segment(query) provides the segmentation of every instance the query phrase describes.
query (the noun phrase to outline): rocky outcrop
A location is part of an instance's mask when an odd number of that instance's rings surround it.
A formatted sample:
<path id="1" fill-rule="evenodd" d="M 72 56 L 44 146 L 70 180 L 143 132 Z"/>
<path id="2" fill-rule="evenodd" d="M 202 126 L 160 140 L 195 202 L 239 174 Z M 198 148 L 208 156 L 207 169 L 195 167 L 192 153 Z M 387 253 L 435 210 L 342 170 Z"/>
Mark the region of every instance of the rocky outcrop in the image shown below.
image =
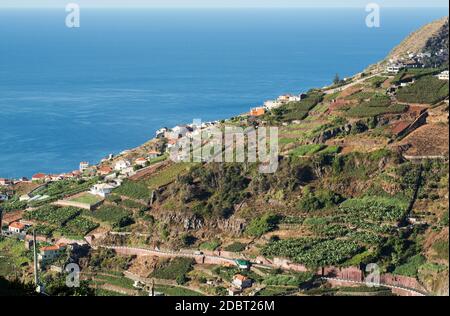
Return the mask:
<path id="1" fill-rule="evenodd" d="M 355 122 L 357 123 L 350 124 L 346 124 L 342 126 L 326 130 L 322 132 L 318 135 L 312 138 L 311 141 L 312 143 L 317 144 L 323 143 L 328 140 L 336 137 L 342 135 L 347 135 L 351 133 L 351 132 L 360 133 L 366 131 L 368 128 L 366 124 L 362 122 Z"/>
<path id="2" fill-rule="evenodd" d="M 217 230 L 234 235 L 240 235 L 244 231 L 246 222 L 242 219 L 234 217 L 233 216 L 227 219 L 216 218 L 210 219 L 205 219 L 198 215 L 179 212 L 171 212 L 162 214 L 158 219 L 169 224 L 177 224 L 182 226 L 185 231 L 206 229 L 210 230 L 211 229 Z"/>

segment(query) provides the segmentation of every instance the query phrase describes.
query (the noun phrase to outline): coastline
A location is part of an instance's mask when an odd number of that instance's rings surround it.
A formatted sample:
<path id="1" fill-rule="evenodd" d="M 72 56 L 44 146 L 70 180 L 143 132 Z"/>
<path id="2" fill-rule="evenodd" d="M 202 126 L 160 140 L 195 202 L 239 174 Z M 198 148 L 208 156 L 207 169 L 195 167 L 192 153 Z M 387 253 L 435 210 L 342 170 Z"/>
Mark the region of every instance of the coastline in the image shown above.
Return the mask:
<path id="1" fill-rule="evenodd" d="M 83 19 L 84 23 L 80 30 L 50 32 L 43 42 L 37 43 L 31 36 L 27 42 L 5 35 L 5 41 L 10 42 L 9 48 L 0 51 L 8 62 L 2 70 L 7 76 L 1 78 L 0 92 L 1 122 L 4 128 L 0 142 L 0 175 L 13 178 L 31 175 L 35 172 L 64 172 L 76 167 L 80 159 L 96 162 L 110 152 L 117 153 L 127 148 L 138 146 L 152 137 L 159 126 L 171 126 L 198 117 L 206 121 L 230 117 L 256 106 L 268 96 L 274 96 L 291 91 L 304 91 L 310 87 L 321 87 L 338 72 L 342 77 L 349 76 L 384 57 L 410 31 L 442 14 L 437 10 L 421 12 L 418 20 L 398 19 L 399 10 L 386 13 L 384 28 L 379 30 L 369 30 L 364 26 L 362 16 L 357 10 L 337 16 L 339 27 L 329 29 L 323 20 L 323 13 L 314 14 L 313 19 L 305 13 L 294 13 L 281 10 L 271 14 L 245 14 L 207 13 L 202 20 L 203 13 L 177 15 L 170 12 L 162 16 L 146 14 L 123 16 L 120 24 L 121 32 L 114 38 L 109 36 L 103 22 L 110 16 L 85 13 Z M 43 24 L 33 23 L 35 30 L 61 28 L 60 18 L 56 12 L 44 20 L 38 17 Z M 6 13 L 0 24 L 25 34 L 28 24 L 18 19 L 10 19 Z M 14 51 L 27 51 L 30 45 L 37 47 L 35 59 L 28 59 L 14 56 Z M 66 76 L 62 69 L 73 70 L 66 60 L 75 60 L 83 65 Z M 43 60 L 52 60 L 36 74 L 34 65 Z M 121 44 L 116 53 L 110 55 L 110 44 Z M 309 27 L 317 31 L 317 39 L 308 38 Z M 177 24 L 163 24 L 169 18 L 176 18 Z M 55 47 L 56 40 L 64 44 L 62 48 Z M 379 40 L 386 33 L 391 34 L 388 39 Z M 328 46 L 335 47 L 331 55 L 327 50 Z M 154 32 L 156 27 L 163 27 L 162 32 Z M 72 58 L 59 60 L 61 54 Z M 88 51 L 92 57 L 83 58 Z M 137 51 L 125 47 L 139 47 Z M 115 58 L 120 53 L 124 58 Z M 243 28 L 247 32 L 236 32 Z"/>
<path id="2" fill-rule="evenodd" d="M 124 149 L 117 153 L 107 153 L 99 160 L 89 165 L 92 166 L 97 166 L 101 164 L 103 160 L 112 155 L 116 158 L 127 152 L 139 149 L 142 146 L 146 143 L 156 139 L 156 136 L 133 148 Z M 31 179 L 31 175 L 21 175 L 20 177 L 10 178 L 12 181 L 22 182 L 18 179 Z M 227 117 L 227 118 L 204 122 L 201 123 L 207 123 L 223 121 L 225 122 L 231 119 L 231 117 Z M 325 86 L 321 88 L 315 87 L 309 88 L 308 90 L 312 89 L 316 89 L 325 90 L 333 86 L 331 85 Z M 72 173 L 78 169 L 68 170 L 64 172 L 58 174 L 68 173 Z M 191 123 L 182 122 L 184 123 L 179 123 L 175 126 L 180 126 Z M 358 72 L 360 73 L 355 74 L 348 78 L 349 79 L 353 78 L 362 72 Z M 167 127 L 160 126 L 155 133 L 159 130 Z M 236 114 L 235 117 L 245 115 L 242 113 L 240 114 Z M 39 173 L 42 171 L 36 170 L 32 173 Z M 83 158 L 80 158 L 79 162 L 83 161 Z M 248 108 L 249 110 L 253 107 L 249 106 Z M 48 174 L 52 174 L 55 172 L 51 172 Z M 1 174 L 0 178 L 4 178 Z"/>

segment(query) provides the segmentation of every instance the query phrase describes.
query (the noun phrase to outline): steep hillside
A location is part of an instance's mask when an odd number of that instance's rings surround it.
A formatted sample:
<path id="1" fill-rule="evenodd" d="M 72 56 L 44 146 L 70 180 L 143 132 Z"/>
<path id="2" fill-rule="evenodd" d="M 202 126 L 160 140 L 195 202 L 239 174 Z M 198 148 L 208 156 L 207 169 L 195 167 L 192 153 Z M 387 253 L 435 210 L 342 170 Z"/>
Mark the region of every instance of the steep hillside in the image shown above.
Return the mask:
<path id="1" fill-rule="evenodd" d="M 447 53 L 446 55 L 448 60 L 448 17 L 444 17 L 425 26 L 409 35 L 405 40 L 392 50 L 386 59 L 398 59 L 407 56 L 409 52 L 416 54 L 426 52 L 437 52 L 441 49 L 446 49 Z"/>

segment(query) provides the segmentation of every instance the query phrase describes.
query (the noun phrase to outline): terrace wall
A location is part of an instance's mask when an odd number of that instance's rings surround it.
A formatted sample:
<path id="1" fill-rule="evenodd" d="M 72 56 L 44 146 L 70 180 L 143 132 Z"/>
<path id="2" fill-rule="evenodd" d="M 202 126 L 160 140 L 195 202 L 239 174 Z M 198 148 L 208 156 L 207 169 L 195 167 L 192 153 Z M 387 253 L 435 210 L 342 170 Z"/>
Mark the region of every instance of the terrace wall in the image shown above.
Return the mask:
<path id="1" fill-rule="evenodd" d="M 94 209 L 104 201 L 101 201 L 95 204 L 91 205 L 79 202 L 72 201 L 66 200 L 59 200 L 53 203 L 54 205 L 70 207 L 74 207 L 88 210 L 90 211 Z"/>

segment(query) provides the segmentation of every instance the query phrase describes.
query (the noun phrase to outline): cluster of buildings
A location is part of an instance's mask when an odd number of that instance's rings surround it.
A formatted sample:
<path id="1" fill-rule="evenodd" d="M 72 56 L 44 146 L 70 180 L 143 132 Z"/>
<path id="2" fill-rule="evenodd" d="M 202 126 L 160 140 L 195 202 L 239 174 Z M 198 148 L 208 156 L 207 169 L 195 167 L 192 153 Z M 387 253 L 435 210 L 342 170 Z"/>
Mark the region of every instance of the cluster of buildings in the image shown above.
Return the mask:
<path id="1" fill-rule="evenodd" d="M 183 125 L 178 125 L 172 128 L 168 128 L 164 127 L 156 131 L 156 139 L 166 139 L 167 141 L 166 151 L 168 151 L 174 146 L 175 146 L 179 139 L 187 137 L 188 138 L 193 138 L 199 135 L 204 130 L 218 125 L 220 121 L 213 121 L 209 122 L 202 122 Z M 154 153 L 155 157 L 161 153 Z"/>
<path id="2" fill-rule="evenodd" d="M 390 59 L 388 64 L 386 68 L 386 72 L 395 74 L 403 69 L 408 68 L 421 68 L 425 67 L 425 58 L 429 58 L 433 55 L 428 52 L 424 52 L 416 54 L 408 51 L 406 56 L 395 59 Z"/>
<path id="3" fill-rule="evenodd" d="M 407 52 L 406 56 L 394 59 L 390 59 L 388 64 L 386 67 L 386 72 L 392 74 L 398 74 L 401 70 L 411 68 L 424 68 L 426 65 L 426 59 L 431 58 L 432 54 L 428 52 L 417 53 Z M 442 80 L 448 80 L 448 71 L 446 72 L 445 71 L 437 76 Z M 442 50 L 435 53 L 438 57 L 443 55 L 445 52 Z M 447 78 L 444 74 L 447 73 Z"/>
<path id="4" fill-rule="evenodd" d="M 268 100 L 264 102 L 263 106 L 259 106 L 257 107 L 251 108 L 249 113 L 247 114 L 252 117 L 256 117 L 264 115 L 266 112 L 279 107 L 285 104 L 292 102 L 298 102 L 302 100 L 306 97 L 306 94 L 302 93 L 301 93 L 297 95 L 287 94 L 279 96 L 277 99 L 273 100 Z"/>

